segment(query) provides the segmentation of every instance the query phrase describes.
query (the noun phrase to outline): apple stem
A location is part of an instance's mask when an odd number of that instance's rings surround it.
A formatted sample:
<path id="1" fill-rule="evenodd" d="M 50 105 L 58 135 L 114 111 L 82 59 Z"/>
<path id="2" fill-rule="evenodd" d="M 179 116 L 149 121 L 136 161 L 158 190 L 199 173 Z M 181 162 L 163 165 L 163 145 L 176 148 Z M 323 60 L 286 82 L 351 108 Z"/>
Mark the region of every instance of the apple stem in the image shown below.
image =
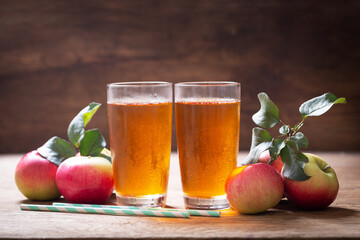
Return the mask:
<path id="1" fill-rule="evenodd" d="M 295 125 L 293 129 L 294 130 L 293 132 L 294 136 L 296 133 L 303 125 L 305 118 L 303 118 L 301 122 Z"/>
<path id="2" fill-rule="evenodd" d="M 330 167 L 332 166 L 328 165 L 323 169 L 321 169 L 325 172 L 328 172 L 326 171 L 332 168 Z"/>

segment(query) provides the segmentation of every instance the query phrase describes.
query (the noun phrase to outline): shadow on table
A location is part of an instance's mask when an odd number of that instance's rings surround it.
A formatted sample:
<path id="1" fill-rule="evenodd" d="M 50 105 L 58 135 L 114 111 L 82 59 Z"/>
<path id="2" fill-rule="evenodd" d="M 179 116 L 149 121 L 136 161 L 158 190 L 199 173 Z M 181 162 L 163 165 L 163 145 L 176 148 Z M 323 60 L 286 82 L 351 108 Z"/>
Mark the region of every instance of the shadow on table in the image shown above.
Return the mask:
<path id="1" fill-rule="evenodd" d="M 226 217 L 244 217 L 246 218 L 254 216 L 261 216 L 266 218 L 280 216 L 284 218 L 289 218 L 290 220 L 293 216 L 305 218 L 320 219 L 337 219 L 350 217 L 355 216 L 360 214 L 360 212 L 356 210 L 346 208 L 336 207 L 329 207 L 325 209 L 321 210 L 305 210 L 299 209 L 286 200 L 282 200 L 277 206 L 266 211 L 261 213 L 255 214 L 240 214 L 232 209 L 221 210 L 221 216 Z"/>
<path id="2" fill-rule="evenodd" d="M 51 205 L 55 202 L 60 203 L 70 203 L 65 198 L 61 196 L 60 198 L 53 200 L 49 201 L 45 201 L 33 200 L 25 199 L 18 202 L 20 204 L 29 204 L 46 205 Z M 107 205 L 116 205 L 116 199 L 115 194 L 112 194 L 108 200 L 104 203 L 102 204 Z"/>
<path id="3" fill-rule="evenodd" d="M 297 208 L 287 200 L 283 200 L 273 209 L 279 210 L 282 212 L 293 213 L 297 213 L 295 214 L 300 215 L 303 217 L 310 216 L 308 217 L 319 219 L 325 219 L 334 218 L 332 219 L 351 217 L 357 214 L 359 214 L 359 211 L 351 209 L 338 207 L 334 207 L 330 206 L 325 209 L 319 210 L 305 210 Z"/>
<path id="4" fill-rule="evenodd" d="M 68 202 L 63 198 L 59 198 L 59 199 L 52 201 L 47 201 L 33 200 L 25 199 L 17 202 L 20 204 L 27 204 L 44 205 L 52 205 L 54 201 L 55 202 L 59 202 L 63 203 Z"/>
<path id="5" fill-rule="evenodd" d="M 293 204 L 286 200 L 281 200 L 277 206 L 266 211 L 261 213 L 248 215 L 246 214 L 240 214 L 234 210 L 230 209 L 221 210 L 221 217 L 239 217 L 252 218 L 252 216 L 262 216 L 266 218 L 270 217 L 281 216 L 287 218 L 292 218 L 292 216 L 296 215 L 296 217 L 318 219 L 338 219 L 350 217 L 357 215 L 360 215 L 360 211 L 355 210 L 346 208 L 336 207 L 329 207 L 325 209 L 321 210 L 304 210 L 296 208 Z M 19 201 L 19 204 L 30 204 L 47 205 L 51 205 L 55 202 L 67 203 L 67 201 L 62 197 L 54 201 L 37 201 L 25 200 Z M 116 198 L 115 194 L 112 195 L 103 205 L 116 205 Z M 173 208 L 175 207 L 167 205 L 166 208 Z"/>
<path id="6" fill-rule="evenodd" d="M 70 203 L 63 197 L 58 198 L 58 199 L 50 201 L 37 201 L 26 199 L 19 201 L 18 204 L 27 204 L 44 205 L 51 205 L 55 202 L 58 203 Z M 117 194 L 113 193 L 106 202 L 101 204 L 102 205 L 117 205 L 116 195 Z M 164 207 L 168 208 L 172 208 L 175 209 L 175 207 L 167 205 Z"/>

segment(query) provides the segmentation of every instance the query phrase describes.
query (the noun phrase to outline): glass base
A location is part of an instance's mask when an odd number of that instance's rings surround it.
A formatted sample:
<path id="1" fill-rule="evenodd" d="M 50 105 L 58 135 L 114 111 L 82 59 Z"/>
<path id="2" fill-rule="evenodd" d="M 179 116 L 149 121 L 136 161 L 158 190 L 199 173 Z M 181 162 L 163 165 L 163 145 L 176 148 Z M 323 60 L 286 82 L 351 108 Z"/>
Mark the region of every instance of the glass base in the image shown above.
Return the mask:
<path id="1" fill-rule="evenodd" d="M 116 195 L 117 203 L 120 205 L 126 205 L 142 207 L 164 207 L 166 204 L 166 194 L 162 194 L 148 195 L 141 197 L 132 197 L 124 196 L 117 194 Z"/>
<path id="2" fill-rule="evenodd" d="M 227 200 L 225 195 L 221 196 L 218 196 L 210 198 L 203 198 L 191 197 L 184 195 L 184 199 L 185 207 L 191 209 L 204 209 L 218 210 L 231 208 Z"/>

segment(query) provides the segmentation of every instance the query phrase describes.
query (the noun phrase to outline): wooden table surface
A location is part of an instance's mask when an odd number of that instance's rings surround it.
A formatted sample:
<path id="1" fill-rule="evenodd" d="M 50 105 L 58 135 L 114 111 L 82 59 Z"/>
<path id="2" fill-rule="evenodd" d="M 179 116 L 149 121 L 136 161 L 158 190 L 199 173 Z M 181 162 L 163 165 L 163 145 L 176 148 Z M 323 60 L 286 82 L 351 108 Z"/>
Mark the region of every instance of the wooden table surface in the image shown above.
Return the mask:
<path id="1" fill-rule="evenodd" d="M 351 238 L 360 238 L 360 153 L 330 153 L 318 152 L 336 171 L 340 184 L 340 188 L 338 196 L 334 203 L 326 210 L 318 211 L 303 211 L 294 209 L 285 199 L 275 208 L 261 214 L 253 215 L 239 215 L 231 210 L 223 210 L 221 218 L 199 217 L 192 217 L 188 219 L 175 219 L 155 217 L 119 216 L 84 214 L 44 212 L 21 211 L 19 207 L 21 203 L 51 204 L 53 202 L 30 202 L 17 189 L 14 179 L 14 172 L 21 155 L 0 155 L 0 187 L 1 191 L 0 206 L 0 239 L 72 239 L 76 238 L 87 239 L 101 238 L 108 239 L 161 238 L 260 238 L 323 238 L 328 239 Z M 183 208 L 178 160 L 176 154 L 172 154 L 169 186 L 168 193 L 168 207 Z M 239 153 L 239 159 L 245 158 L 245 153 Z M 113 197 L 109 203 L 115 199 Z"/>

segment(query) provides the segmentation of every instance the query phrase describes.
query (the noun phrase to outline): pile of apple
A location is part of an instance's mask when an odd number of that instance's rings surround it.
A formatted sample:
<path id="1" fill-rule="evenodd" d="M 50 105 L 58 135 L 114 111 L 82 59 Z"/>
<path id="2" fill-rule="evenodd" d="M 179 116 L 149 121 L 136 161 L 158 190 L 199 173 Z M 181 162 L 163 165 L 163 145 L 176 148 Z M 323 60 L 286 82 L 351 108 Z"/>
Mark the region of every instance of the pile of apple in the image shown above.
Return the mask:
<path id="1" fill-rule="evenodd" d="M 341 103 L 346 103 L 345 98 L 338 98 L 334 95 L 330 93 L 308 100 L 300 106 L 299 110 L 302 115 L 302 120 L 292 128 L 281 121 L 279 117 L 279 111 L 277 107 L 269 98 L 265 93 L 260 93 L 258 97 L 262 108 L 253 116 L 253 121 L 262 128 L 257 127 L 253 128 L 252 142 L 250 151 L 247 157 L 241 162 L 241 166 L 237 168 L 228 176 L 225 187 L 227 198 L 231 206 L 240 213 L 249 214 L 253 214 L 262 212 L 277 205 L 284 196 L 297 208 L 312 210 L 318 210 L 323 209 L 330 205 L 335 199 L 339 189 L 339 185 L 335 171 L 323 160 L 318 156 L 308 153 L 302 153 L 299 149 L 308 147 L 308 139 L 299 130 L 302 126 L 306 118 L 310 116 L 318 116 L 329 110 L 334 104 Z M 269 133 L 264 128 L 273 128 L 278 122 L 283 124 L 279 130 L 281 138 L 272 138 Z"/>
<path id="2" fill-rule="evenodd" d="M 240 167 L 234 170 L 229 176 L 225 185 L 228 200 L 231 206 L 240 213 L 251 214 L 262 212 L 277 205 L 284 196 L 297 207 L 302 209 L 315 210 L 323 209 L 330 205 L 335 199 L 338 193 L 339 185 L 335 171 L 323 160 L 319 157 L 313 154 L 305 153 L 308 161 L 304 168 L 305 172 L 310 178 L 304 181 L 300 181 L 292 180 L 281 175 L 282 163 L 280 156 L 270 165 L 268 163 L 271 159 L 269 152 L 267 151 L 258 159 L 259 163 L 251 164 Z"/>
<path id="3" fill-rule="evenodd" d="M 91 103 L 81 111 L 71 122 L 68 129 L 68 135 L 70 142 L 58 137 L 53 137 L 41 147 L 24 155 L 19 162 L 15 171 L 15 179 L 18 189 L 22 192 L 24 196 L 31 200 L 53 200 L 59 198 L 62 194 L 66 200 L 76 203 L 102 203 L 106 201 L 112 193 L 114 188 L 114 184 L 111 160 L 109 152 L 105 147 L 106 143 L 98 129 L 85 130 L 85 127 L 100 106 L 100 103 Z"/>
<path id="4" fill-rule="evenodd" d="M 253 120 L 259 127 L 253 128 L 251 148 L 248 156 L 241 162 L 241 166 L 237 168 L 228 176 L 225 186 L 228 201 L 232 207 L 240 213 L 251 214 L 262 212 L 277 205 L 284 196 L 293 204 L 299 208 L 315 210 L 326 208 L 334 201 L 338 193 L 339 185 L 335 172 L 327 163 L 318 156 L 308 153 L 303 153 L 299 150 L 308 146 L 308 139 L 299 130 L 308 116 L 318 116 L 329 110 L 334 104 L 347 102 L 344 98 L 338 98 L 330 93 L 308 100 L 300 106 L 299 110 L 302 115 L 302 120 L 292 128 L 280 121 L 278 108 L 264 92 L 258 95 L 261 106 L 260 110 L 253 116 Z M 84 130 L 87 124 L 100 106 L 98 103 L 91 103 L 81 111 L 71 122 L 68 129 L 68 135 L 69 141 L 54 136 L 41 147 L 24 155 L 16 167 L 15 176 L 16 183 L 20 191 L 31 200 L 54 200 L 63 195 L 68 201 L 76 203 L 103 203 L 110 197 L 114 188 L 114 182 L 110 155 L 103 137 L 98 129 Z M 278 123 L 284 124 L 279 128 L 280 138 L 272 138 L 266 129 L 274 127 Z"/>

